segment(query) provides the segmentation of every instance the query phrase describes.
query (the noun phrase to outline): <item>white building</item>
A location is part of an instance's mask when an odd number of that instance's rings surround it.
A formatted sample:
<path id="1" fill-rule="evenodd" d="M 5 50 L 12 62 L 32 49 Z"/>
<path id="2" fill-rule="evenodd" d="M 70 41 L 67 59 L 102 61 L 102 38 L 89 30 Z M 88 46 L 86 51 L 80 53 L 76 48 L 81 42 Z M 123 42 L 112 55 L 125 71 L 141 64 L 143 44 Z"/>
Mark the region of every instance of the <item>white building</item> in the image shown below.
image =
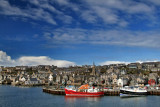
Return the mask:
<path id="1" fill-rule="evenodd" d="M 3 78 L 1 74 L 0 77 L 0 84 L 2 84 Z"/>
<path id="2" fill-rule="evenodd" d="M 49 76 L 49 80 L 50 82 L 53 81 L 53 77 L 51 73 Z"/>
<path id="3" fill-rule="evenodd" d="M 119 78 L 117 81 L 117 85 L 120 87 L 123 87 L 123 79 Z"/>
<path id="4" fill-rule="evenodd" d="M 20 81 L 25 82 L 27 80 L 25 79 L 27 78 L 23 77 L 19 79 Z"/>

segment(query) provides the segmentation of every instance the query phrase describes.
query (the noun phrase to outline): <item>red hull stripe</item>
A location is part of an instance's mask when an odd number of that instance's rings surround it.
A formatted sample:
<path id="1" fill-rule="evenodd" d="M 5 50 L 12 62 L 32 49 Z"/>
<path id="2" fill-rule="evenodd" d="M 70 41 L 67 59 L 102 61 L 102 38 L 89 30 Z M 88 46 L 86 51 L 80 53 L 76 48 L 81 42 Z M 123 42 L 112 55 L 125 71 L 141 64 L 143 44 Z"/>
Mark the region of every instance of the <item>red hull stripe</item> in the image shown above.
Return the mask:
<path id="1" fill-rule="evenodd" d="M 65 92 L 66 96 L 100 96 L 104 95 L 104 92 L 78 92 L 71 90 L 65 89 Z"/>

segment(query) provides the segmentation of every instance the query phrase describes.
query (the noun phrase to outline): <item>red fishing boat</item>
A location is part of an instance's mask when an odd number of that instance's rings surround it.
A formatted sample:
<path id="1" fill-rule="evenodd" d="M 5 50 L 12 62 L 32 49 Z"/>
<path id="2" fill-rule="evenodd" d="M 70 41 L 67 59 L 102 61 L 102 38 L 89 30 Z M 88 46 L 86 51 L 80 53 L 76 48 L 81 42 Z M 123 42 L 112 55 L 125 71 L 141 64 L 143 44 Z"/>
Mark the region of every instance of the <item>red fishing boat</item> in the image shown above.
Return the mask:
<path id="1" fill-rule="evenodd" d="M 90 87 L 87 83 L 86 85 L 82 85 L 82 86 L 76 89 L 76 88 L 72 86 L 73 87 L 67 87 L 65 88 L 65 92 L 66 96 L 100 96 L 104 95 L 104 93 L 101 89 L 94 87 Z"/>

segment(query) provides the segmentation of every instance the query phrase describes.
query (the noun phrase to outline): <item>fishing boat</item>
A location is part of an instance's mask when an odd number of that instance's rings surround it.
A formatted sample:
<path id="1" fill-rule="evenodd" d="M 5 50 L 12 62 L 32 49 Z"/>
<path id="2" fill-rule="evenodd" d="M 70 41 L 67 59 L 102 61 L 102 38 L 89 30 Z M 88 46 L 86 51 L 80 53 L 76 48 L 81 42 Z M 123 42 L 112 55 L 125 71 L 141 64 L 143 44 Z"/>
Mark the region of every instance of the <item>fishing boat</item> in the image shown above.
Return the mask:
<path id="1" fill-rule="evenodd" d="M 83 85 L 78 88 L 76 88 L 73 86 L 67 87 L 65 88 L 65 92 L 66 96 L 103 96 L 104 94 L 104 92 L 99 88 L 95 87 L 91 87 L 87 84 Z"/>
<path id="2" fill-rule="evenodd" d="M 146 89 L 135 86 L 126 86 L 120 89 L 120 97 L 134 97 L 143 96 L 147 95 L 147 90 Z"/>

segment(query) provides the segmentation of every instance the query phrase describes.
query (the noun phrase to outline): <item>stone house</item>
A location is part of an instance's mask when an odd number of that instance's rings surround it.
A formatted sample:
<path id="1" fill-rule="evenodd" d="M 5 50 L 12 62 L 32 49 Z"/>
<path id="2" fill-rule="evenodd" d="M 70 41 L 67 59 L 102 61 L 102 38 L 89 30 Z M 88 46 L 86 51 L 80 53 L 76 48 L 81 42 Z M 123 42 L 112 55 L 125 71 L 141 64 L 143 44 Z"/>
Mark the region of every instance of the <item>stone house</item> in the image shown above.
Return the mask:
<path id="1" fill-rule="evenodd" d="M 38 71 L 38 67 L 36 66 L 31 66 L 31 70 L 34 71 Z"/>
<path id="2" fill-rule="evenodd" d="M 137 84 L 137 83 L 135 79 L 133 79 L 131 80 L 129 85 L 132 86 L 138 85 Z"/>
<path id="3" fill-rule="evenodd" d="M 67 83 L 67 85 L 71 85 L 72 81 L 70 80 L 68 80 Z"/>
<path id="4" fill-rule="evenodd" d="M 144 78 L 140 77 L 139 78 L 138 76 L 137 81 L 138 86 L 142 87 L 146 84 L 146 80 Z"/>
<path id="5" fill-rule="evenodd" d="M 6 67 L 7 72 L 10 73 L 15 72 L 15 68 L 13 67 Z"/>
<path id="6" fill-rule="evenodd" d="M 141 69 L 142 67 L 143 66 L 139 63 L 130 63 L 129 65 L 128 63 L 128 68 L 131 69 Z"/>
<path id="7" fill-rule="evenodd" d="M 106 80 L 108 77 L 109 76 L 105 73 L 101 74 L 103 75 L 100 75 L 101 80 Z"/>
<path id="8" fill-rule="evenodd" d="M 3 77 L 0 73 L 0 83 L 1 85 L 3 81 Z"/>
<path id="9" fill-rule="evenodd" d="M 142 69 L 148 71 L 152 70 L 151 69 L 156 67 L 159 66 L 159 62 L 145 62 L 143 63 L 142 64 Z M 157 64 L 158 64 L 158 65 L 157 66 Z"/>
<path id="10" fill-rule="evenodd" d="M 96 78 L 95 76 L 91 76 L 90 78 L 89 76 L 89 81 L 93 82 L 97 79 Z"/>
<path id="11" fill-rule="evenodd" d="M 160 67 L 155 67 L 151 68 L 151 71 L 154 72 L 160 71 Z"/>
<path id="12" fill-rule="evenodd" d="M 71 84 L 74 85 L 78 86 L 82 85 L 82 81 L 80 80 L 76 80 Z"/>
<path id="13" fill-rule="evenodd" d="M 57 74 L 56 79 L 56 83 L 62 83 L 62 75 Z"/>
<path id="14" fill-rule="evenodd" d="M 37 74 L 33 72 L 32 76 L 31 74 L 32 78 L 38 78 L 38 75 Z"/>
<path id="15" fill-rule="evenodd" d="M 5 66 L 0 66 L 0 72 L 3 71 L 4 67 Z"/>
<path id="16" fill-rule="evenodd" d="M 117 75 L 118 74 L 120 73 L 120 69 L 116 68 L 115 67 L 114 71 Z"/>
<path id="17" fill-rule="evenodd" d="M 19 80 L 20 82 L 24 82 L 29 78 L 29 74 L 28 76 L 26 75 L 20 75 Z"/>
<path id="18" fill-rule="evenodd" d="M 130 86 L 134 86 L 137 85 L 137 77 L 139 76 L 135 75 L 128 75 L 129 79 L 129 84 Z"/>
<path id="19" fill-rule="evenodd" d="M 108 68 L 106 72 L 109 73 L 115 72 L 114 71 L 114 67 L 112 66 Z"/>
<path id="20" fill-rule="evenodd" d="M 19 81 L 18 82 L 18 77 L 16 76 L 12 76 L 11 79 L 12 82 L 10 83 L 13 85 L 17 84 Z"/>
<path id="21" fill-rule="evenodd" d="M 113 79 L 118 79 L 118 74 L 114 73 L 111 73 L 112 80 Z"/>
<path id="22" fill-rule="evenodd" d="M 112 84 L 112 79 L 113 78 L 109 77 L 105 80 L 105 85 L 109 85 L 108 86 Z"/>
<path id="23" fill-rule="evenodd" d="M 150 73 L 148 79 L 148 80 L 152 79 L 156 81 L 158 77 L 157 73 Z"/>
<path id="24" fill-rule="evenodd" d="M 74 81 L 74 77 L 71 75 L 69 75 L 69 79 L 70 81 Z"/>
<path id="25" fill-rule="evenodd" d="M 126 69 L 120 69 L 120 74 L 122 75 L 126 75 L 127 71 Z"/>
<path id="26" fill-rule="evenodd" d="M 69 79 L 68 75 L 64 75 L 63 78 L 65 81 L 68 81 Z"/>
<path id="27" fill-rule="evenodd" d="M 25 85 L 37 85 L 39 83 L 37 79 L 38 78 L 29 78 L 27 79 L 29 80 L 25 81 Z"/>
<path id="28" fill-rule="evenodd" d="M 10 79 L 11 81 L 11 75 L 7 75 L 7 79 Z"/>
<path id="29" fill-rule="evenodd" d="M 115 77 L 112 81 L 112 83 L 114 86 L 117 85 L 117 79 Z"/>
<path id="30" fill-rule="evenodd" d="M 18 70 L 26 71 L 28 68 L 28 66 L 16 66 L 15 69 Z"/>

